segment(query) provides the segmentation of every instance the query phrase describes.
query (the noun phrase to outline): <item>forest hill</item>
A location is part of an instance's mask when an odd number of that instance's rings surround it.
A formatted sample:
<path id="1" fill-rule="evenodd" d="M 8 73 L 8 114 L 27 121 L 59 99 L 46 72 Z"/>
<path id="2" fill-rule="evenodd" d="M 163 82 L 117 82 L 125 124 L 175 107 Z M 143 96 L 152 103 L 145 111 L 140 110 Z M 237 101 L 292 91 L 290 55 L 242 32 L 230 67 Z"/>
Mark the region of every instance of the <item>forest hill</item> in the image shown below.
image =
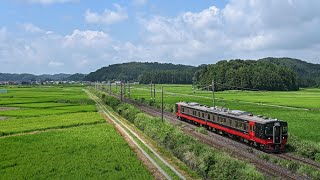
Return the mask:
<path id="1" fill-rule="evenodd" d="M 263 61 L 243 60 L 232 60 L 228 61 L 221 61 L 216 64 L 209 65 L 196 72 L 194 76 L 194 84 L 199 88 L 211 84 L 211 82 L 214 78 L 215 84 L 215 90 L 219 91 L 223 90 L 252 89 L 258 90 L 281 91 L 290 91 L 299 90 L 298 76 L 293 70 L 287 67 L 279 65 L 274 64 L 270 62 Z"/>

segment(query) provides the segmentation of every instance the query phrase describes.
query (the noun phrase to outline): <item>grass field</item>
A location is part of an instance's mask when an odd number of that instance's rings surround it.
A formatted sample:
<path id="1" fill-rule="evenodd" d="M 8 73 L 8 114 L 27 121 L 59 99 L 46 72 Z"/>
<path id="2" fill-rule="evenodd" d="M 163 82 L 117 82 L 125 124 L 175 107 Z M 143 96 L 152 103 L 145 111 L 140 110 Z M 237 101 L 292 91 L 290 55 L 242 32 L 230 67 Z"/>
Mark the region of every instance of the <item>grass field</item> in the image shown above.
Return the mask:
<path id="1" fill-rule="evenodd" d="M 289 132 L 295 135 L 299 138 L 317 143 L 320 147 L 320 89 L 304 89 L 294 92 L 286 92 L 248 91 L 229 91 L 217 92 L 215 93 L 216 103 L 217 106 L 223 106 L 232 109 L 236 109 L 248 111 L 253 113 L 283 120 L 289 122 Z M 212 92 L 197 90 L 192 89 L 192 85 L 156 85 L 156 105 L 160 107 L 161 93 L 160 86 L 164 87 L 164 103 L 171 108 L 176 102 L 183 101 L 191 102 L 192 101 L 212 106 Z M 151 97 L 150 86 L 144 85 L 131 86 L 131 97 L 137 99 L 143 98 L 148 102 Z M 120 88 L 113 86 L 112 88 L 113 92 L 119 93 Z"/>
<path id="2" fill-rule="evenodd" d="M 121 135 L 117 133 L 114 127 L 106 122 L 97 112 L 95 104 L 86 94 L 82 89 L 84 87 L 65 87 L 55 86 L 47 87 L 39 86 L 37 87 L 7 87 L 8 93 L 0 94 L 0 137 L 0 179 L 93 179 L 153 179 L 152 175 L 140 161 L 128 145 Z"/>

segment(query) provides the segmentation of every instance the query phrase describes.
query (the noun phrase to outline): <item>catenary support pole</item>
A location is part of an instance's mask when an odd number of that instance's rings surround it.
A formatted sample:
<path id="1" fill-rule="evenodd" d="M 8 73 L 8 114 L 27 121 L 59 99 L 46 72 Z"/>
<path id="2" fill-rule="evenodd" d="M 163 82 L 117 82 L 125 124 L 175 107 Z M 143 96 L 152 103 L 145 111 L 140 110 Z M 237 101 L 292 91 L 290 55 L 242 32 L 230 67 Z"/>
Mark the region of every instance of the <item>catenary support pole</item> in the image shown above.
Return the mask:
<path id="1" fill-rule="evenodd" d="M 130 98 L 130 82 L 128 80 L 128 98 Z"/>
<path id="2" fill-rule="evenodd" d="M 162 90 L 161 93 L 161 117 L 163 123 L 164 121 L 164 116 L 163 118 L 164 108 L 163 95 L 163 87 L 160 89 Z"/>
<path id="3" fill-rule="evenodd" d="M 212 81 L 212 97 L 213 103 L 213 107 L 215 107 L 215 98 L 214 93 L 215 89 L 214 86 L 214 78 Z"/>
<path id="4" fill-rule="evenodd" d="M 156 89 L 155 88 L 156 84 L 154 84 L 153 95 L 153 100 L 155 104 L 156 94 Z"/>
<path id="5" fill-rule="evenodd" d="M 121 80 L 120 87 L 120 98 L 122 102 L 123 100 L 123 93 L 122 82 Z"/>

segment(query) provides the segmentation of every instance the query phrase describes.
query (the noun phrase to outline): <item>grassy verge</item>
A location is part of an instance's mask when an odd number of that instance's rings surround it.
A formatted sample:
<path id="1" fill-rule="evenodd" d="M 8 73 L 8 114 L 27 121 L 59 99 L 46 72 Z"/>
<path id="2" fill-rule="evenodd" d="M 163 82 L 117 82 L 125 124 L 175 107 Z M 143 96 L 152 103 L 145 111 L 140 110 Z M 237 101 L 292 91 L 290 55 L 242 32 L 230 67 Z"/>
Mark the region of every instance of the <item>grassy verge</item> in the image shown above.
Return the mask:
<path id="1" fill-rule="evenodd" d="M 267 161 L 272 162 L 280 166 L 285 167 L 294 172 L 301 175 L 308 175 L 306 176 L 313 178 L 311 179 L 319 180 L 320 178 L 320 172 L 319 170 L 307 165 L 293 161 L 291 161 L 283 159 L 273 157 L 267 154 L 261 154 L 260 156 L 261 158 L 266 160 Z"/>

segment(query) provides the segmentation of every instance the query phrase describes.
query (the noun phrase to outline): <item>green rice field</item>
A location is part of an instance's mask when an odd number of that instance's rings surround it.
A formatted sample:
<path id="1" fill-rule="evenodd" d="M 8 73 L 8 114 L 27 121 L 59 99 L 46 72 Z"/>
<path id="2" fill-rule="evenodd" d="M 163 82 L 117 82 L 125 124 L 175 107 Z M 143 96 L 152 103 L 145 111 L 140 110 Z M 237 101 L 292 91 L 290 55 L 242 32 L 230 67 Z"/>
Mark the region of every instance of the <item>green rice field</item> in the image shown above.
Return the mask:
<path id="1" fill-rule="evenodd" d="M 95 103 L 87 95 L 82 89 L 83 87 L 40 86 L 30 87 L 10 87 L 0 87 L 8 89 L 8 93 L 0 93 L 0 179 L 114 179 L 153 179 L 152 175 L 149 171 L 137 157 L 127 143 L 111 124 L 108 124 L 97 111 Z"/>

